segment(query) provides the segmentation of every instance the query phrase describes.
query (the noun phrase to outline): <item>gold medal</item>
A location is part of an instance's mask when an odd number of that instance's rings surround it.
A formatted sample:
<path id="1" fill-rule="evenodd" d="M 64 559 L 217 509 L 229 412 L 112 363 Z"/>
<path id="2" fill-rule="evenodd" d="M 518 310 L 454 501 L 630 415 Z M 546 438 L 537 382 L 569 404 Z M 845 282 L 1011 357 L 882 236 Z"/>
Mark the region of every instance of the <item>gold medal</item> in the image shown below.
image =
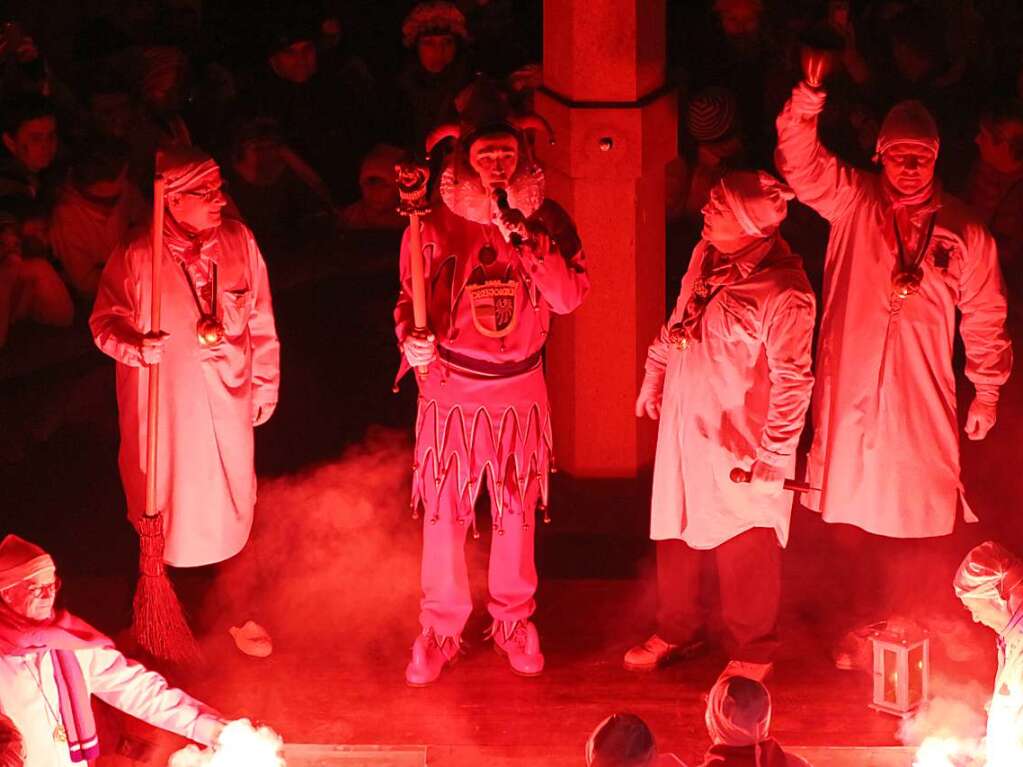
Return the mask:
<path id="1" fill-rule="evenodd" d="M 668 341 L 680 351 L 685 351 L 690 343 L 690 340 L 684 329 L 683 323 L 679 322 L 669 328 Z"/>
<path id="2" fill-rule="evenodd" d="M 923 278 L 922 270 L 918 267 L 898 272 L 893 280 L 893 291 L 896 296 L 901 299 L 905 299 L 914 294 L 918 291 Z"/>
<path id="3" fill-rule="evenodd" d="M 59 724 L 54 728 L 53 734 L 53 738 L 55 742 L 62 743 L 67 743 L 68 739 L 66 730 L 63 725 Z"/>
<path id="4" fill-rule="evenodd" d="M 224 329 L 223 324 L 214 317 L 207 315 L 203 315 L 197 322 L 197 336 L 200 346 L 209 347 L 218 345 L 224 339 Z"/>

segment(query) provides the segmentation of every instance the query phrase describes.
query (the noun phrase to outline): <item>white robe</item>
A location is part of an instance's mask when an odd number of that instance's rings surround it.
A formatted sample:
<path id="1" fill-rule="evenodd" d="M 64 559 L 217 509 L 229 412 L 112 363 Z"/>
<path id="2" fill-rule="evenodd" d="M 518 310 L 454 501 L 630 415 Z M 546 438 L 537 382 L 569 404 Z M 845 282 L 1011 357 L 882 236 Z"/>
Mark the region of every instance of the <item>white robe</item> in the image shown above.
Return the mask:
<path id="1" fill-rule="evenodd" d="M 219 263 L 219 290 L 226 338 L 218 347 L 200 347 L 195 330 L 199 313 L 179 261 L 165 249 L 162 267 L 162 330 L 168 333 L 160 366 L 160 382 L 157 504 L 165 513 L 165 562 L 176 567 L 197 567 L 226 560 L 243 549 L 251 529 L 256 498 L 252 420 L 259 407 L 271 408 L 276 404 L 279 379 L 279 350 L 265 265 L 252 234 L 242 223 L 227 219 L 205 248 L 203 257 L 215 256 Z M 117 391 L 121 439 L 119 461 L 130 519 L 144 514 L 148 369 L 140 366 L 139 338 L 150 329 L 151 239 L 148 231 L 112 255 L 104 271 L 90 323 L 97 346 L 117 361 Z"/>
<path id="2" fill-rule="evenodd" d="M 840 161 L 818 142 L 816 116 L 795 114 L 791 98 L 778 118 L 777 166 L 799 198 L 832 224 L 826 256 L 823 303 L 812 410 L 814 440 L 808 461 L 808 482 L 823 492 L 805 495 L 805 504 L 821 512 L 825 522 L 853 524 L 872 534 L 901 538 L 941 536 L 952 532 L 961 491 L 953 351 L 957 309 L 961 313 L 960 332 L 966 348 L 966 375 L 974 384 L 999 387 L 1007 380 L 1012 364 L 1011 345 L 1005 330 L 1006 298 L 994 240 L 976 216 L 957 199 L 942 193 L 931 244 L 922 261 L 923 279 L 918 292 L 904 300 L 901 311 L 893 312 L 892 280 L 898 260 L 897 245 L 887 233 L 893 212 L 885 197 L 879 174 L 860 171 Z"/>
<path id="3" fill-rule="evenodd" d="M 999 662 L 988 717 L 987 731 L 988 767 L 1017 767 L 1023 763 L 1023 609 L 1015 615 L 999 638 Z"/>
<path id="4" fill-rule="evenodd" d="M 709 250 L 704 242 L 696 247 L 672 316 L 648 351 L 647 372 L 662 370 L 665 375 L 653 480 L 651 538 L 655 540 L 680 539 L 694 549 L 711 549 L 754 527 L 773 528 L 782 547 L 787 544 L 792 498 L 788 491 L 770 500 L 755 499 L 749 485 L 732 483 L 729 472 L 737 466 L 748 470 L 756 458 L 781 466 L 791 478 L 795 465 L 795 450 L 801 433 L 813 383 L 810 354 L 816 302 L 799 258 L 779 239 L 751 273 L 721 290 L 709 303 L 702 317 L 702 339 L 681 351 L 668 341 L 668 328 L 680 320 Z"/>
<path id="5" fill-rule="evenodd" d="M 211 744 L 214 729 L 221 721 L 209 709 L 180 690 L 171 688 L 163 677 L 126 658 L 114 648 L 89 648 L 74 651 L 81 668 L 89 692 L 114 707 L 150 724 L 206 745 Z M 72 767 L 67 743 L 55 741 L 53 735 L 59 714 L 59 700 L 54 677 L 51 652 L 47 651 L 26 656 L 0 656 L 0 711 L 12 720 L 23 738 L 26 757 L 24 767 Z"/>

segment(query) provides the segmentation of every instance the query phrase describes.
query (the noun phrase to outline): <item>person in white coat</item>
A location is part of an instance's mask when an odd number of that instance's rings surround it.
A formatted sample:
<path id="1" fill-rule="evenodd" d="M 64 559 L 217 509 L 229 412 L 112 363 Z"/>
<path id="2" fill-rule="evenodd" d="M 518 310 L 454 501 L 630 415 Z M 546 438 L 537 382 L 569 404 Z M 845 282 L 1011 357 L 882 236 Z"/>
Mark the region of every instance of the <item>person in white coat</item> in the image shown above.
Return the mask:
<path id="1" fill-rule="evenodd" d="M 8 717 L 20 735 L 24 767 L 65 767 L 97 758 L 100 748 L 90 697 L 95 696 L 129 715 L 207 746 L 214 743 L 225 722 L 215 711 L 179 690 L 170 687 L 164 677 L 132 661 L 118 651 L 111 640 L 84 621 L 66 611 L 53 609 L 60 584 L 53 559 L 41 548 L 12 534 L 0 542 L 0 715 Z"/>
<path id="2" fill-rule="evenodd" d="M 115 360 L 120 433 L 119 464 L 130 518 L 134 523 L 145 513 L 147 388 L 150 365 L 160 363 L 157 506 L 165 515 L 165 564 L 183 568 L 203 567 L 230 559 L 244 548 L 250 534 L 256 499 L 253 428 L 267 421 L 276 407 L 279 379 L 279 349 L 266 266 L 252 233 L 241 222 L 221 216 L 225 204 L 219 167 L 210 157 L 195 149 L 180 149 L 161 155 L 160 170 L 167 182 L 162 261 L 162 333 L 150 328 L 152 245 L 151 226 L 114 252 L 103 271 L 90 323 L 96 345 Z"/>
<path id="3" fill-rule="evenodd" d="M 839 548 L 834 561 L 856 564 L 838 580 L 851 596 L 843 613 L 854 621 L 864 622 L 919 608 L 919 593 L 940 591 L 936 583 L 924 590 L 895 567 L 920 556 L 926 562 L 913 570 L 919 575 L 941 572 L 925 563 L 938 551 L 922 540 L 951 534 L 959 507 L 968 521 L 977 521 L 964 498 L 960 476 L 955 375 L 952 362 L 957 314 L 966 357 L 966 375 L 976 391 L 964 425 L 968 439 L 982 440 L 995 423 L 1000 389 L 1011 371 L 1012 352 L 1005 326 L 1007 303 L 995 242 L 976 214 L 942 189 L 933 175 L 940 145 L 938 127 L 921 102 L 903 102 L 893 107 L 882 123 L 875 150 L 882 173 L 859 170 L 839 159 L 820 143 L 817 124 L 827 96 L 807 57 L 807 79 L 797 85 L 777 120 L 776 165 L 801 200 L 832 224 L 826 255 L 812 422 L 815 434 L 807 464 L 807 482 L 822 491 L 805 496 L 806 506 L 822 514 Z M 853 668 L 864 631 L 850 633 L 838 646 L 835 659 L 840 668 Z"/>
<path id="4" fill-rule="evenodd" d="M 1023 561 L 997 543 L 989 541 L 977 546 L 967 554 L 956 573 L 953 586 L 956 594 L 971 613 L 975 621 L 992 629 L 998 636 L 998 664 L 993 693 L 989 708 L 986 741 L 988 767 L 1008 767 L 1023 764 Z"/>
<path id="5" fill-rule="evenodd" d="M 627 669 L 654 669 L 699 645 L 704 622 L 698 597 L 702 558 L 712 555 L 717 566 L 722 613 L 729 634 L 730 670 L 762 678 L 770 670 L 776 643 L 776 625 L 780 594 L 780 550 L 787 542 L 793 496 L 783 490 L 783 482 L 795 469 L 796 451 L 813 385 L 810 354 L 816 303 L 801 262 L 778 233 L 793 191 L 765 172 L 732 171 L 713 188 L 705 209 L 702 241 L 696 246 L 672 316 L 649 348 L 644 379 L 635 412 L 660 421 L 654 469 L 650 537 L 657 542 L 658 599 L 657 633 L 625 654 Z M 734 468 L 750 469 L 752 482 L 738 485 L 729 477 Z"/>

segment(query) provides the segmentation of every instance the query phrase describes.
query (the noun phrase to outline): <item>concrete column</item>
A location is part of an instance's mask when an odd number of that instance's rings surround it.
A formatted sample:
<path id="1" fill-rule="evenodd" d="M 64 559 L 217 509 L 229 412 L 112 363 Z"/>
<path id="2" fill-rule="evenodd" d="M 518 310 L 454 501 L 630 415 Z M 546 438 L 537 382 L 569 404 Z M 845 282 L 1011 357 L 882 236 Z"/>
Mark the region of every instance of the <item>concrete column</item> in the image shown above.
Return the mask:
<path id="1" fill-rule="evenodd" d="M 585 305 L 573 315 L 556 321 L 549 346 L 548 367 L 558 465 L 575 477 L 630 477 L 651 462 L 656 429 L 651 422 L 638 420 L 633 412 L 648 344 L 664 319 L 665 203 L 665 164 L 676 156 L 677 107 L 675 93 L 665 88 L 665 0 L 544 0 L 544 88 L 536 97 L 536 110 L 551 122 L 558 144 L 538 149 L 546 171 L 548 195 L 565 207 L 577 223 L 587 257 L 593 287 Z"/>

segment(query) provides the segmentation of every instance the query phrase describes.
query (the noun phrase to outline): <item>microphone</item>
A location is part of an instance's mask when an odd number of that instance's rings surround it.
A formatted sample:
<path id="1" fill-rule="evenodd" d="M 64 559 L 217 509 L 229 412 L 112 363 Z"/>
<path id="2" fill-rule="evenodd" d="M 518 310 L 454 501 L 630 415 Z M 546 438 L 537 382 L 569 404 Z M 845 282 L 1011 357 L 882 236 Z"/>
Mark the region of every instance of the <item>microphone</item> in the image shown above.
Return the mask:
<path id="1" fill-rule="evenodd" d="M 786 490 L 803 493 L 820 490 L 817 488 L 813 488 L 807 483 L 791 479 L 785 479 L 783 485 Z M 750 471 L 745 470 L 740 467 L 736 467 L 731 470 L 729 476 L 732 482 L 737 483 L 750 483 L 752 476 Z"/>
<path id="2" fill-rule="evenodd" d="M 516 209 L 512 208 L 509 203 L 506 189 L 503 187 L 495 187 L 493 190 L 493 195 L 498 208 L 503 212 L 508 212 Z M 517 232 L 513 231 L 509 235 L 509 240 L 514 247 L 521 247 L 523 240 L 522 236 Z"/>

